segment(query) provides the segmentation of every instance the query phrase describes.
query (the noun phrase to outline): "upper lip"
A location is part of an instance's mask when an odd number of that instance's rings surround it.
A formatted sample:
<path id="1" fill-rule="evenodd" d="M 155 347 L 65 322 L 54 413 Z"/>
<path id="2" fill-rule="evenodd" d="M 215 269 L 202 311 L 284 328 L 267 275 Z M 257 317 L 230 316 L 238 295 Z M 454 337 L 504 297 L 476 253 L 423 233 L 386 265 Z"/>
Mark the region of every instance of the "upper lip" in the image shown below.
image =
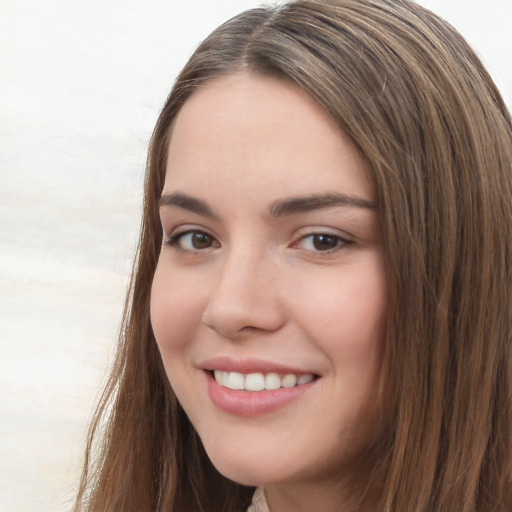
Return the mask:
<path id="1" fill-rule="evenodd" d="M 202 361 L 199 365 L 201 369 L 209 371 L 219 370 L 221 371 L 236 372 L 244 374 L 257 373 L 267 373 L 290 374 L 302 375 L 311 374 L 315 375 L 317 373 L 308 369 L 303 369 L 294 367 L 268 360 L 257 358 L 250 358 L 238 359 L 227 356 L 216 356 Z"/>

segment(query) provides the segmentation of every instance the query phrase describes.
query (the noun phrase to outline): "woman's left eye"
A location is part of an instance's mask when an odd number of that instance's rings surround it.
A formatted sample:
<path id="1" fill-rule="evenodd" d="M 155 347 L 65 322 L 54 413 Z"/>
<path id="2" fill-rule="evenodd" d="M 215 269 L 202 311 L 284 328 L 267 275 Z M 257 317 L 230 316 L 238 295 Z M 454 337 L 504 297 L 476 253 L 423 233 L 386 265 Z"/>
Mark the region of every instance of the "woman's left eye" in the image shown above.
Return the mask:
<path id="1" fill-rule="evenodd" d="M 327 233 L 319 233 L 315 234 L 312 234 L 302 237 L 296 245 L 302 249 L 315 252 L 329 252 L 342 247 L 349 245 L 351 242 L 339 236 Z"/>

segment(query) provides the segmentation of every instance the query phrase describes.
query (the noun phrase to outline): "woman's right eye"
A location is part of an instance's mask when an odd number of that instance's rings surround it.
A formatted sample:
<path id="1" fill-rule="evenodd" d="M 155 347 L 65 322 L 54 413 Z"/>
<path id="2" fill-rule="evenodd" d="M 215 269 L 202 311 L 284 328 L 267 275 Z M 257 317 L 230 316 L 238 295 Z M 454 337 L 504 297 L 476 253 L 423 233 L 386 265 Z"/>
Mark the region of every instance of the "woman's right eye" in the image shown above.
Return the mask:
<path id="1" fill-rule="evenodd" d="M 205 232 L 196 230 L 191 230 L 189 231 L 181 232 L 169 235 L 165 241 L 165 245 L 175 248 L 175 249 L 187 252 L 200 252 L 211 248 L 215 248 L 219 246 L 218 242 L 216 241 L 214 237 Z"/>

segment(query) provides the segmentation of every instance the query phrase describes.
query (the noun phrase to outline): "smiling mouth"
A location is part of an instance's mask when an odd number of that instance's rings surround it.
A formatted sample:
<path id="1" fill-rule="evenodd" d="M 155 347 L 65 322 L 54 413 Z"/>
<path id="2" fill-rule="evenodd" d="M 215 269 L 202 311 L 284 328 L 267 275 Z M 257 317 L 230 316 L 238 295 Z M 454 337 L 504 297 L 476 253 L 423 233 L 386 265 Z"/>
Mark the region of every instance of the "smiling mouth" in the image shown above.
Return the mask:
<path id="1" fill-rule="evenodd" d="M 282 388 L 292 388 L 307 384 L 318 378 L 313 374 L 299 374 L 257 373 L 242 374 L 242 373 L 218 370 L 212 371 L 215 381 L 221 386 L 233 390 L 240 390 L 251 391 L 276 390 Z"/>

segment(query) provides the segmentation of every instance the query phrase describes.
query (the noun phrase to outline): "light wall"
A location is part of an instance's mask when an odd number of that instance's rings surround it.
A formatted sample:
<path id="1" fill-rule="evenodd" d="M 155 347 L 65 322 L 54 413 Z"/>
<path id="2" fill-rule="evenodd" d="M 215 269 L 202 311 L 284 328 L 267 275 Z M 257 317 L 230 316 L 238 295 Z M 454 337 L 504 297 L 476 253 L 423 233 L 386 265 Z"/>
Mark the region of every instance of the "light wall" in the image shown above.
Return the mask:
<path id="1" fill-rule="evenodd" d="M 80 471 L 85 430 L 112 356 L 139 223 L 142 180 L 147 143 L 156 118 L 176 74 L 198 42 L 219 23 L 239 11 L 260 4 L 252 0 L 166 0 L 44 0 L 4 0 L 0 2 L 0 389 L 0 510 L 7 512 L 58 512 L 68 510 Z M 439 12 L 461 30 L 484 58 L 510 106 L 512 99 L 512 30 L 512 0 L 423 0 L 423 4 Z"/>

